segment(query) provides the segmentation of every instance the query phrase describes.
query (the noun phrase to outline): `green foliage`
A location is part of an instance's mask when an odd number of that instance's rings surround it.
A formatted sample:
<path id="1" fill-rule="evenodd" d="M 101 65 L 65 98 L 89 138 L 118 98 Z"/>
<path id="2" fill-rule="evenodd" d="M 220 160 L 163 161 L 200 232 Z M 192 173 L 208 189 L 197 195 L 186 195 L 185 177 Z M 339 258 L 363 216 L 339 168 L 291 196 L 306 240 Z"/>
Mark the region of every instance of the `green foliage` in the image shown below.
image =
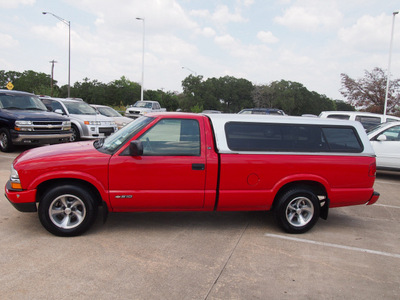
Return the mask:
<path id="1" fill-rule="evenodd" d="M 309 90 L 300 83 L 282 80 L 272 82 L 266 85 L 254 85 L 246 79 L 227 76 L 216 78 L 209 78 L 204 81 L 203 76 L 188 75 L 182 82 L 183 93 L 178 94 L 161 90 L 144 90 L 144 99 L 159 101 L 161 106 L 170 111 L 175 111 L 179 109 L 189 112 L 200 112 L 204 110 L 219 110 L 225 112 L 236 113 L 245 108 L 261 107 L 282 109 L 289 115 L 314 114 L 318 115 L 323 110 L 350 110 L 354 109 L 351 105 L 338 101 L 333 101 L 325 96 Z M 123 75 L 122 77 L 107 84 L 98 81 L 85 78 L 80 82 L 76 82 L 71 88 L 71 97 L 81 98 L 88 103 L 108 105 L 117 108 L 122 112 L 126 106 L 131 105 L 140 100 L 141 88 L 140 84 L 131 81 Z M 43 73 L 37 73 L 30 70 L 22 73 L 11 71 L 7 72 L 0 70 L 0 88 L 4 88 L 10 80 L 14 85 L 16 90 L 28 91 L 40 95 L 51 95 L 63 98 L 67 97 L 67 84 L 59 87 L 55 80 L 51 91 L 51 77 Z"/>

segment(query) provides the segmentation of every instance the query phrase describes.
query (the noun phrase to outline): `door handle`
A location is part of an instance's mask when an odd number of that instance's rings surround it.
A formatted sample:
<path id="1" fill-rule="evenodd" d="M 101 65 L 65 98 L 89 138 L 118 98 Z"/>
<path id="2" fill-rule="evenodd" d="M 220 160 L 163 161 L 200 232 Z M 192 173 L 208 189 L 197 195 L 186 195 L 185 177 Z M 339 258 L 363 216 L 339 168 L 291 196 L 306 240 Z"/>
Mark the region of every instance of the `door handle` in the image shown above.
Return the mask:
<path id="1" fill-rule="evenodd" d="M 192 164 L 192 170 L 204 170 L 205 168 L 205 164 Z"/>

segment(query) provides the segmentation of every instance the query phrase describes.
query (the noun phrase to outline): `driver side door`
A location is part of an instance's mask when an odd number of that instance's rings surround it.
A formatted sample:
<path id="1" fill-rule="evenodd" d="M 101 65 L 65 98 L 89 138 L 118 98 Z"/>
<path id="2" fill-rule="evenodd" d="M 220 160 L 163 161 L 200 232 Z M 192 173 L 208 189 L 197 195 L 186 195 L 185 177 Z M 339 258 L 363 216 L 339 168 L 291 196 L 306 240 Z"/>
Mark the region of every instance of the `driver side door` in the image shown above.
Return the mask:
<path id="1" fill-rule="evenodd" d="M 204 132 L 200 130 L 203 126 L 201 118 L 183 119 L 165 118 L 160 120 L 137 139 L 143 144 L 143 156 L 131 156 L 125 151 L 121 155 L 111 157 L 109 168 L 109 178 L 110 202 L 114 211 L 156 210 L 192 210 L 201 209 L 204 205 L 204 197 L 206 169 L 204 138 Z"/>

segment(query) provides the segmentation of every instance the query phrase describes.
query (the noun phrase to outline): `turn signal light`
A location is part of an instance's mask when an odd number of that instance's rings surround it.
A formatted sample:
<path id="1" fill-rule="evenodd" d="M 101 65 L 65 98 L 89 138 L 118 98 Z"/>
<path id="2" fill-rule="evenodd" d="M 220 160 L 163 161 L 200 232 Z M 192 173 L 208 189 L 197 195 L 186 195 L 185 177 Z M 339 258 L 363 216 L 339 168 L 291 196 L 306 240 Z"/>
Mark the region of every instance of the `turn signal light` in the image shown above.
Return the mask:
<path id="1" fill-rule="evenodd" d="M 21 183 L 15 182 L 11 182 L 11 188 L 14 189 L 22 189 L 22 187 Z"/>

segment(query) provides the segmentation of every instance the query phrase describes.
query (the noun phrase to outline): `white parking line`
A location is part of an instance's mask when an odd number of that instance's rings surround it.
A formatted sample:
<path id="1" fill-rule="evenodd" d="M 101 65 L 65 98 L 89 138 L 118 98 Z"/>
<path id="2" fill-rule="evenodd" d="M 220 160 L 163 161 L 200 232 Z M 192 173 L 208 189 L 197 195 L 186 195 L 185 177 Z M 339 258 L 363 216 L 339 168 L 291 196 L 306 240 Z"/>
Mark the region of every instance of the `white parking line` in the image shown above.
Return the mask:
<path id="1" fill-rule="evenodd" d="M 373 204 L 373 206 L 379 206 L 391 208 L 395 208 L 400 209 L 400 206 L 387 205 L 383 204 L 375 204 L 377 203 Z"/>
<path id="2" fill-rule="evenodd" d="M 397 185 L 400 183 L 394 182 L 385 181 L 379 180 L 375 180 L 375 183 L 386 184 Z"/>
<path id="3" fill-rule="evenodd" d="M 273 234 L 265 234 L 266 237 L 276 238 L 281 239 L 288 240 L 305 243 L 328 247 L 336 248 L 360 252 L 385 256 L 396 258 L 400 258 L 400 254 L 389 253 L 387 252 L 378 251 L 367 249 L 348 246 L 341 245 L 337 244 L 322 242 L 315 241 L 311 240 L 297 238 L 279 235 Z"/>

